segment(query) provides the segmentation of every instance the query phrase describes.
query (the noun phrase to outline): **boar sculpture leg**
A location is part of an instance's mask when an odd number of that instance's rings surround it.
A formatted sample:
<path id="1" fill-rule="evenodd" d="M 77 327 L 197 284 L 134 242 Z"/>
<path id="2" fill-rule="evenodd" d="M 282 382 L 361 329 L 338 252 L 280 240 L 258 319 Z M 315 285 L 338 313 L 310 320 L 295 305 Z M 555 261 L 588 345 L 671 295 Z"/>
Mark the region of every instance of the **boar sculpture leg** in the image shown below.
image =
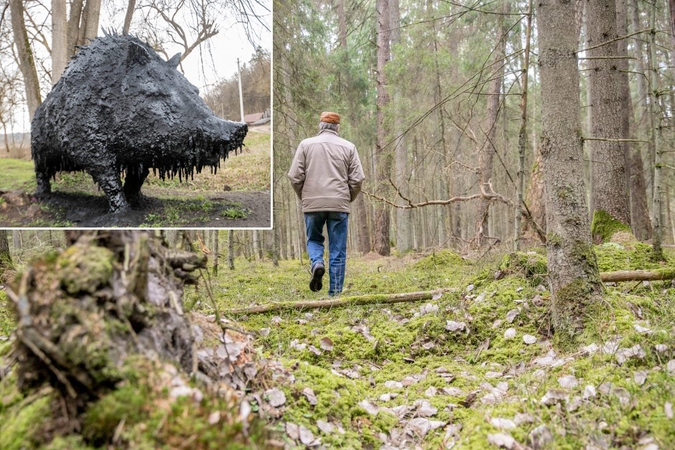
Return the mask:
<path id="1" fill-rule="evenodd" d="M 207 167 L 215 171 L 230 152 L 241 148 L 247 131 L 246 124 L 224 120 L 216 116 L 199 96 L 199 91 L 177 70 L 180 54 L 165 62 L 148 44 L 128 35 L 105 34 L 80 49 L 50 93 L 36 111 L 31 128 L 32 137 L 31 148 L 37 179 L 37 193 L 42 195 L 51 193 L 50 179 L 62 171 L 87 171 L 106 194 L 111 212 L 121 212 L 140 202 L 142 186 L 151 169 L 162 178 L 178 176 L 182 180 Z M 119 174 L 126 174 L 124 186 Z"/>

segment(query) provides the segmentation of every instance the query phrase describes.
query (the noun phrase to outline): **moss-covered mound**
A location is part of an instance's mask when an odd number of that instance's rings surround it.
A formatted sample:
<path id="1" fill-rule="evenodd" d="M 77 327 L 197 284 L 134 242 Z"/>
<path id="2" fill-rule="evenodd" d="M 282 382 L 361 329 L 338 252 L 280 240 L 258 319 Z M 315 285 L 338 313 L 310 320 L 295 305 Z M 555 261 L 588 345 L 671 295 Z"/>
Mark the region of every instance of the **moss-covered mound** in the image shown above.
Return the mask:
<path id="1" fill-rule="evenodd" d="M 191 321 L 183 309 L 183 282 L 193 280 L 190 272 L 204 265 L 204 258 L 188 252 L 169 250 L 150 234 L 134 232 L 84 232 L 75 244 L 61 253 L 53 253 L 30 264 L 20 277 L 19 283 L 7 290 L 16 312 L 15 340 L 3 345 L 0 360 L 0 394 L 3 400 L 0 410 L 0 449 L 60 448 L 196 448 L 262 448 L 267 435 L 251 413 L 251 401 L 244 399 L 245 389 L 254 384 L 259 372 L 248 337 L 231 331 L 225 332 L 217 325 L 207 326 L 205 318 Z M 216 343 L 212 337 L 214 326 L 220 331 Z"/>

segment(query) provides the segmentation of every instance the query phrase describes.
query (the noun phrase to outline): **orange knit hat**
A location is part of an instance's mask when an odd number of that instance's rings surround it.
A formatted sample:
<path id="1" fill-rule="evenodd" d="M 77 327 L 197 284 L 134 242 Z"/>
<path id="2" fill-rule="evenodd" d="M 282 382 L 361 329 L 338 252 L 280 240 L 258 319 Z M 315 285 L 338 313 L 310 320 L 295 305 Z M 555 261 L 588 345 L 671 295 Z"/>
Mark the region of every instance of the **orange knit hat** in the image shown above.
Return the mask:
<path id="1" fill-rule="evenodd" d="M 323 122 L 327 123 L 340 124 L 340 116 L 338 113 L 332 112 L 322 112 L 320 117 L 320 121 Z"/>

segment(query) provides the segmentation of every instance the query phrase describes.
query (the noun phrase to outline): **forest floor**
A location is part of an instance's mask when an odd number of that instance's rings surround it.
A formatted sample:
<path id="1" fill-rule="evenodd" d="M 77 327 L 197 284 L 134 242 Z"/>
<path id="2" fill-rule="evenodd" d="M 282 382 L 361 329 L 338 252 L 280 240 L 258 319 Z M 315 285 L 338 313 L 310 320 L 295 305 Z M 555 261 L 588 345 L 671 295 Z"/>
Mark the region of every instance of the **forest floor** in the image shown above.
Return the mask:
<path id="1" fill-rule="evenodd" d="M 675 448 L 675 304 L 675 290 L 670 282 L 630 282 L 606 285 L 606 295 L 595 311 L 578 348 L 557 350 L 552 343 L 550 306 L 545 259 L 540 251 L 469 261 L 447 250 L 429 254 L 382 257 L 371 254 L 348 260 L 346 289 L 341 298 L 368 295 L 385 297 L 393 293 L 447 289 L 427 301 L 389 304 L 378 303 L 340 308 L 286 310 L 261 314 L 231 314 L 227 310 L 279 303 L 327 299 L 326 292 L 310 293 L 308 269 L 297 261 L 283 261 L 275 268 L 271 263 L 236 259 L 234 271 L 223 269 L 209 281 L 212 300 L 203 286 L 186 292 L 185 307 L 215 319 L 217 311 L 226 326 L 245 330 L 252 335 L 259 360 L 280 362 L 290 375 L 268 380 L 252 410 L 260 413 L 272 440 L 286 448 L 363 448 L 402 449 L 475 448 L 636 449 L 651 450 Z M 600 271 L 656 268 L 664 265 L 650 262 L 651 248 L 644 244 L 624 240 L 596 246 Z M 0 410 L 0 429 L 16 431 L 14 406 L 21 402 L 8 394 L 13 389 L 10 376 L 0 383 L 0 394 L 14 400 Z M 13 326 L 8 314 L 0 315 L 0 339 L 7 340 Z M 194 435 L 205 434 L 209 424 L 194 425 Z M 176 448 L 156 441 L 155 448 Z M 154 429 L 156 423 L 148 423 L 143 429 Z"/>
<path id="2" fill-rule="evenodd" d="M 32 161 L 0 158 L 0 227 L 37 228 L 68 227 L 112 227 L 213 228 L 267 228 L 271 226 L 271 176 L 270 135 L 268 131 L 251 129 L 246 137 L 244 151 L 222 162 L 217 174 L 213 174 L 207 169 L 188 180 L 180 180 L 176 177 L 162 179 L 151 173 L 141 189 L 144 199 L 141 205 L 126 213 L 110 214 L 106 198 L 87 173 L 58 173 L 52 184 L 52 194 L 38 200 L 33 197 L 36 187 Z"/>

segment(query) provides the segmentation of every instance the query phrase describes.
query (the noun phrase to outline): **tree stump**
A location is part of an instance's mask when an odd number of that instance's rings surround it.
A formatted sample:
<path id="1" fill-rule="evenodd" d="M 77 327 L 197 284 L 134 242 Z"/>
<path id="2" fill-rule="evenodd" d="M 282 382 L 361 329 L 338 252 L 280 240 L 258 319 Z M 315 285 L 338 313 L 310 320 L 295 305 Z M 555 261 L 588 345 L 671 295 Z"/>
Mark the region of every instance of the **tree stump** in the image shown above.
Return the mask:
<path id="1" fill-rule="evenodd" d="M 47 381 L 68 399 L 69 408 L 76 414 L 89 401 L 100 397 L 121 380 L 123 368 L 131 356 L 173 362 L 188 374 L 194 373 L 197 368 L 191 325 L 183 311 L 183 285 L 195 281 L 190 272 L 205 266 L 205 258 L 192 253 L 169 249 L 149 233 L 128 231 L 69 232 L 68 239 L 74 244 L 60 254 L 52 254 L 32 264 L 24 273 L 18 287 L 7 292 L 17 308 L 17 326 L 18 384 L 21 389 L 31 389 Z"/>

